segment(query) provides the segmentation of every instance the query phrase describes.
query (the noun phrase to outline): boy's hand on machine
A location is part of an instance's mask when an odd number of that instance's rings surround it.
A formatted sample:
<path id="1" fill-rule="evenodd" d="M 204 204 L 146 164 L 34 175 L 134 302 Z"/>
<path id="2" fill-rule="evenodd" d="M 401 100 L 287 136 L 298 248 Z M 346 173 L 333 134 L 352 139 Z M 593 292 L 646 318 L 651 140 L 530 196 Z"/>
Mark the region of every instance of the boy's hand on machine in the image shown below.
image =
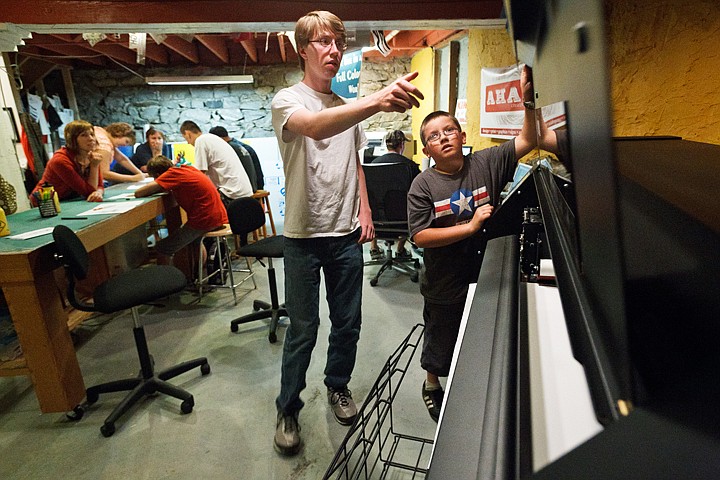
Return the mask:
<path id="1" fill-rule="evenodd" d="M 494 207 L 488 203 L 477 208 L 474 213 L 471 223 L 475 228 L 475 232 L 479 231 L 481 227 L 484 223 L 492 214 Z"/>
<path id="2" fill-rule="evenodd" d="M 534 102 L 534 94 L 532 80 L 532 69 L 526 65 L 522 65 L 520 83 L 524 102 Z"/>

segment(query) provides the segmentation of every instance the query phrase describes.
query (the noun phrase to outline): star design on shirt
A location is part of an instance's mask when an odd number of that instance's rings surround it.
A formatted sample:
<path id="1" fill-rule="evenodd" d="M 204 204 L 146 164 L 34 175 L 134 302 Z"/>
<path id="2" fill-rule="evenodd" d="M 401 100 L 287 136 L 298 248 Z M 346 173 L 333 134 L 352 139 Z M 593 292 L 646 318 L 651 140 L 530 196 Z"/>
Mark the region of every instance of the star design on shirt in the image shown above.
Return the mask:
<path id="1" fill-rule="evenodd" d="M 458 200 L 451 201 L 452 203 L 458 206 L 458 211 L 457 216 L 461 215 L 465 210 L 472 212 L 472 207 L 471 209 L 470 203 L 473 199 L 472 195 L 467 196 L 461 191 L 459 191 L 459 196 Z"/>

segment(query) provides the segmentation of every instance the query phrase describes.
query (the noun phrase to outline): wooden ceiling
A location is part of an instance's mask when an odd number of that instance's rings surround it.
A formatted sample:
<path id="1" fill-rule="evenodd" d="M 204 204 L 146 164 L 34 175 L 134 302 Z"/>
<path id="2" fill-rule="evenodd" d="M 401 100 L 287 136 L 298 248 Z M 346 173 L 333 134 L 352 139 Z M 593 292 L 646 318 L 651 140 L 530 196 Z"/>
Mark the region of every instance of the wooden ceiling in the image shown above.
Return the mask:
<path id="1" fill-rule="evenodd" d="M 502 0 L 445 1 L 429 0 L 339 0 L 320 2 L 305 1 L 179 0 L 14 0 L 3 0 L 0 12 L 0 49 L 8 50 L 17 44 L 17 53 L 10 53 L 11 62 L 19 67 L 24 83 L 29 84 L 57 67 L 118 69 L 127 68 L 134 70 L 174 67 L 244 67 L 297 62 L 297 55 L 289 37 L 282 32 L 293 30 L 296 19 L 311 10 L 329 10 L 342 18 L 350 35 L 355 35 L 355 40 L 348 43 L 352 49 L 372 45 L 370 30 L 383 30 L 394 56 L 410 56 L 420 49 L 444 43 L 469 28 L 501 24 Z M 144 65 L 138 62 L 137 52 L 130 47 L 130 33 L 148 33 Z M 104 34 L 106 38 L 92 45 L 82 34 Z M 370 51 L 364 56 L 381 56 L 378 51 Z"/>
<path id="2" fill-rule="evenodd" d="M 297 55 L 289 38 L 281 32 L 241 32 L 237 33 L 213 33 L 182 35 L 164 34 L 157 40 L 148 34 L 146 42 L 145 67 L 150 68 L 199 65 L 208 67 L 270 65 L 282 63 L 297 63 Z M 130 47 L 130 34 L 105 33 L 106 38 L 93 45 L 80 34 L 35 34 L 17 49 L 20 59 L 39 60 L 60 65 L 83 68 L 88 67 L 119 68 L 118 63 L 129 66 L 138 65 L 137 51 Z M 393 50 L 391 56 L 409 56 L 423 48 L 436 45 L 461 32 L 461 30 L 408 30 L 395 32 L 388 43 Z M 372 45 L 370 32 L 365 30 L 354 44 L 359 47 Z M 367 52 L 367 56 L 381 56 L 380 51 Z M 386 37 L 391 36 L 391 31 L 384 31 Z"/>

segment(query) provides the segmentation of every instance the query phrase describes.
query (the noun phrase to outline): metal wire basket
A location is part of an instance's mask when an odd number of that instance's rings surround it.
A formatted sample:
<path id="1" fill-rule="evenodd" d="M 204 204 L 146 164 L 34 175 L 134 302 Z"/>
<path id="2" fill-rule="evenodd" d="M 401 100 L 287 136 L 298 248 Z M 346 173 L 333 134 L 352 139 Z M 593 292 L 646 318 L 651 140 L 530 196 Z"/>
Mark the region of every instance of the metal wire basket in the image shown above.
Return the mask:
<path id="1" fill-rule="evenodd" d="M 393 426 L 393 403 L 424 332 L 424 325 L 417 324 L 388 359 L 368 395 L 356 418 L 336 454 L 323 479 L 365 479 L 387 479 L 390 474 L 394 480 L 398 478 L 418 479 L 425 478 L 433 444 L 433 440 L 400 433 Z"/>

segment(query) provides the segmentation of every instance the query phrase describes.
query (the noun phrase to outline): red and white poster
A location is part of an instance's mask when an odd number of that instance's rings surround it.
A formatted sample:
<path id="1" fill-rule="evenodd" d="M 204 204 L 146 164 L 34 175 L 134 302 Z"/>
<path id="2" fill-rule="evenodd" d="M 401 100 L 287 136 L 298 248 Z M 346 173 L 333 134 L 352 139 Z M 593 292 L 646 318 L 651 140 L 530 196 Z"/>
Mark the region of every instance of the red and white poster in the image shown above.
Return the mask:
<path id="1" fill-rule="evenodd" d="M 518 135 L 522 127 L 525 109 L 523 103 L 520 85 L 520 71 L 518 66 L 499 68 L 483 68 L 481 72 L 481 101 L 480 136 L 509 139 Z M 556 103 L 542 108 L 543 117 L 548 127 L 554 129 L 566 124 L 566 118 L 563 103 Z"/>
<path id="2" fill-rule="evenodd" d="M 458 98 L 456 103 L 455 116 L 459 122 L 459 123 L 463 124 L 467 124 L 467 99 L 463 98 L 462 99 Z"/>

